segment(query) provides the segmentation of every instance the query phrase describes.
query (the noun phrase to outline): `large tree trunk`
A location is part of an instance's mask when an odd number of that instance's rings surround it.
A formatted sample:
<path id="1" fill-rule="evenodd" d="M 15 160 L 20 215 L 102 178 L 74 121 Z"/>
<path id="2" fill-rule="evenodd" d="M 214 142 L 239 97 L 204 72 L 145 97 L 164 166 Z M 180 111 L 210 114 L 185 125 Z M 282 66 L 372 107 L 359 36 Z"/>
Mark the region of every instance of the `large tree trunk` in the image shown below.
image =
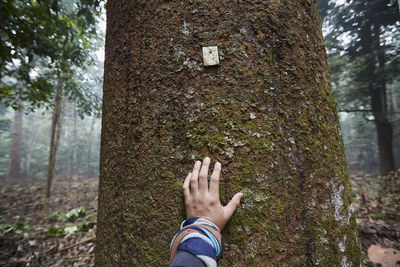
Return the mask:
<path id="1" fill-rule="evenodd" d="M 195 160 L 208 156 L 224 165 L 221 193 L 224 203 L 238 191 L 244 192 L 242 203 L 223 233 L 226 245 L 221 265 L 226 266 L 305 265 L 335 266 L 360 265 L 360 254 L 349 180 L 336 110 L 330 86 L 326 55 L 316 1 L 301 0 L 281 1 L 140 1 L 114 0 L 107 3 L 107 27 L 100 174 L 98 225 L 95 262 L 97 266 L 148 266 L 167 265 L 169 250 L 169 243 L 184 217 L 182 182 Z M 217 45 L 220 53 L 220 66 L 203 67 L 202 47 Z"/>
<path id="2" fill-rule="evenodd" d="M 8 177 L 7 177 L 9 181 L 21 179 L 20 167 L 21 169 L 21 157 L 20 153 L 21 149 L 22 131 L 22 118 L 23 114 L 22 107 L 21 108 L 14 111 L 13 131 L 11 149 L 10 158 L 10 162 L 8 174 Z"/>
<path id="3" fill-rule="evenodd" d="M 62 81 L 60 74 L 62 74 L 58 73 L 58 79 L 56 87 L 55 103 L 55 107 L 54 107 L 52 120 L 51 131 L 50 149 L 49 153 L 48 168 L 46 183 L 46 188 L 45 195 L 46 199 L 50 197 L 51 185 L 53 178 L 54 174 L 54 170 L 59 139 L 61 132 L 61 124 L 60 120 L 62 109 Z"/>

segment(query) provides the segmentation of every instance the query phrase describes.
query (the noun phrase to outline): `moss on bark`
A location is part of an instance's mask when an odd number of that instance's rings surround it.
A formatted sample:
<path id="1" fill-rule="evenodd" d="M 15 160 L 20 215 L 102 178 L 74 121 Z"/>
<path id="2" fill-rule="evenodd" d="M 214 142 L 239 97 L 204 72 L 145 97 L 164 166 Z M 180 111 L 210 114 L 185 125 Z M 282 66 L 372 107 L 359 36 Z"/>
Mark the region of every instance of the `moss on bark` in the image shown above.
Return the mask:
<path id="1" fill-rule="evenodd" d="M 107 4 L 107 28 L 98 224 L 96 262 L 97 266 L 153 266 L 167 263 L 169 243 L 184 217 L 183 197 L 181 191 L 182 182 L 195 160 L 208 156 L 223 163 L 223 181 L 220 187 L 222 200 L 226 203 L 238 190 L 244 193 L 242 204 L 224 231 L 226 246 L 221 266 L 310 265 L 359 265 L 360 254 L 351 202 L 351 188 L 347 172 L 335 104 L 331 93 L 327 63 L 316 2 L 307 0 L 269 1 L 132 1 L 114 0 Z M 220 52 L 220 66 L 206 68 L 202 66 L 201 47 L 217 45 Z"/>

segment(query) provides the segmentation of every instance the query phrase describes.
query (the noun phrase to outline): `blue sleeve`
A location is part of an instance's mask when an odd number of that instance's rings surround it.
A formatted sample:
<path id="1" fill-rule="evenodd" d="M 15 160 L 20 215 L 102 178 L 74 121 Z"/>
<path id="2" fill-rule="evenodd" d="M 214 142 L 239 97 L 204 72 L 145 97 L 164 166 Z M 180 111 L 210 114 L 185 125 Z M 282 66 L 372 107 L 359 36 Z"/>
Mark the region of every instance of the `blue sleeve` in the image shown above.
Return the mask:
<path id="1" fill-rule="evenodd" d="M 202 261 L 192 254 L 188 252 L 184 251 L 178 251 L 170 267 L 205 267 L 204 263 Z"/>
<path id="2" fill-rule="evenodd" d="M 214 223 L 206 219 L 198 217 L 193 217 L 182 222 L 180 229 L 172 239 L 170 247 L 170 267 L 186 267 L 192 266 L 197 267 L 216 267 L 218 259 L 222 257 L 223 247 L 223 239 L 219 229 Z"/>

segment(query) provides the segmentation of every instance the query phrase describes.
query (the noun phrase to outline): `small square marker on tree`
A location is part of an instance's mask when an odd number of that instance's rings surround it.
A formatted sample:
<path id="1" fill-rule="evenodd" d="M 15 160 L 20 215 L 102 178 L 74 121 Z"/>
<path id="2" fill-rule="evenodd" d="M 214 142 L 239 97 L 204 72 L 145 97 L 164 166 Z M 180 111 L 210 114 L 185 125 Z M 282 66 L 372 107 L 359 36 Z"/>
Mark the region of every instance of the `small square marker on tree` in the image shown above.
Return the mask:
<path id="1" fill-rule="evenodd" d="M 218 50 L 217 46 L 211 46 L 207 47 L 202 47 L 203 54 L 203 58 L 204 66 L 210 66 L 219 65 L 219 61 Z"/>

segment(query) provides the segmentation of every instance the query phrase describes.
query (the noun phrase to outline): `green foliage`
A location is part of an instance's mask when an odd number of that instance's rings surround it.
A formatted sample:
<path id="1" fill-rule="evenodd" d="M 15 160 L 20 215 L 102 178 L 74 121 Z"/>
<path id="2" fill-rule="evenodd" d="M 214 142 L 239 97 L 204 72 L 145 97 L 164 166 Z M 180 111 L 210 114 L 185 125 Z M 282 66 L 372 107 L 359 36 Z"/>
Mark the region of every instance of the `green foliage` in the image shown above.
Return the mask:
<path id="1" fill-rule="evenodd" d="M 86 232 L 90 229 L 94 229 L 95 223 L 88 223 L 84 222 L 86 223 L 82 223 L 74 225 L 64 226 L 60 226 L 56 225 L 49 228 L 46 232 L 48 236 L 63 236 L 67 237 L 73 234 L 81 232 Z"/>
<path id="2" fill-rule="evenodd" d="M 321 12 L 327 13 L 324 20 L 325 38 L 329 56 L 330 69 L 332 74 L 332 79 L 335 91 L 341 90 L 343 98 L 339 99 L 339 106 L 343 108 L 352 108 L 353 103 L 363 99 L 354 106 L 364 106 L 369 102 L 364 99 L 368 98 L 370 93 L 367 85 L 369 77 L 366 72 L 366 68 L 370 62 L 377 62 L 369 60 L 370 53 L 365 46 L 369 45 L 365 42 L 368 33 L 366 29 L 367 25 L 380 28 L 379 37 L 382 41 L 380 47 L 381 51 L 372 51 L 377 58 L 376 53 L 383 52 L 386 59 L 391 59 L 387 63 L 384 69 L 376 70 L 390 81 L 399 77 L 399 70 L 394 67 L 399 65 L 393 63 L 398 61 L 400 58 L 396 52 L 399 48 L 399 33 L 398 29 L 399 23 L 397 20 L 398 12 L 396 1 L 392 0 L 376 0 L 367 2 L 358 0 L 351 0 L 340 6 L 336 6 L 329 0 L 329 10 Z M 390 36 L 393 38 L 386 38 Z"/>
<path id="3" fill-rule="evenodd" d="M 93 108 L 86 107 L 97 105 L 94 109 L 98 109 L 98 101 L 89 94 L 84 92 L 79 83 L 79 77 L 78 73 L 84 70 L 93 63 L 91 52 L 97 49 L 102 42 L 102 38 L 96 30 L 96 24 L 102 11 L 100 1 L 84 0 L 50 1 L 37 1 L 5 0 L 0 5 L 0 26 L 2 30 L 0 34 L 1 39 L 0 48 L 0 98 L 3 103 L 14 108 L 18 108 L 17 102 L 22 100 L 30 104 L 25 108 L 34 109 L 44 105 L 51 105 L 58 73 L 62 73 L 61 78 L 70 99 L 79 99 L 82 104 L 83 113 L 91 113 Z"/>
<path id="4" fill-rule="evenodd" d="M 367 259 L 369 258 L 364 258 L 363 260 L 363 264 L 371 263 L 371 260 Z"/>
<path id="5" fill-rule="evenodd" d="M 368 83 L 371 78 L 367 70 L 369 64 L 375 64 L 376 74 L 383 76 L 389 82 L 396 80 L 400 77 L 400 73 L 399 64 L 394 64 L 399 62 L 400 58 L 398 51 L 400 47 L 398 14 L 397 1 L 391 0 L 375 0 L 366 2 L 359 0 L 352 0 L 338 6 L 329 1 L 329 9 L 325 12 L 328 14 L 324 18 L 325 39 L 329 56 L 329 63 L 332 76 L 333 86 L 335 91 L 341 91 L 342 97 L 338 99 L 338 104 L 342 109 L 357 108 L 361 106 L 368 108 L 369 97 L 371 93 L 368 88 Z M 379 50 L 369 51 L 367 41 L 372 37 L 367 35 L 379 34 L 378 37 L 381 41 Z M 377 63 L 378 53 L 383 53 L 386 63 L 383 68 Z M 366 28 L 379 29 L 372 33 Z M 371 61 L 371 56 L 376 59 Z"/>
<path id="6" fill-rule="evenodd" d="M 79 208 L 72 209 L 69 211 L 65 213 L 56 212 L 49 217 L 51 219 L 56 219 L 59 221 L 64 222 L 69 221 L 73 221 L 86 215 L 87 211 L 87 206 L 85 205 Z"/>
<path id="7" fill-rule="evenodd" d="M 16 235 L 25 234 L 29 231 L 30 227 L 30 223 L 28 221 L 24 221 L 22 222 L 21 222 L 16 225 L 4 224 L 0 224 L 0 237 L 2 237 L 8 234 L 14 234 Z"/>
<path id="8" fill-rule="evenodd" d="M 78 228 L 78 225 L 66 226 L 60 226 L 56 225 L 51 227 L 47 230 L 47 235 L 50 236 L 64 236 L 66 237 L 78 232 L 82 232 L 83 230 L 83 228 L 80 224 Z"/>
<path id="9" fill-rule="evenodd" d="M 72 209 L 65 213 L 56 212 L 48 218 L 51 220 L 55 219 L 60 222 L 68 222 L 70 223 L 75 222 L 79 222 L 74 224 L 61 225 L 56 225 L 49 228 L 46 232 L 48 236 L 64 236 L 66 237 L 79 232 L 85 232 L 95 227 L 97 218 L 97 214 L 87 215 L 87 205 L 81 206 L 83 207 Z"/>

